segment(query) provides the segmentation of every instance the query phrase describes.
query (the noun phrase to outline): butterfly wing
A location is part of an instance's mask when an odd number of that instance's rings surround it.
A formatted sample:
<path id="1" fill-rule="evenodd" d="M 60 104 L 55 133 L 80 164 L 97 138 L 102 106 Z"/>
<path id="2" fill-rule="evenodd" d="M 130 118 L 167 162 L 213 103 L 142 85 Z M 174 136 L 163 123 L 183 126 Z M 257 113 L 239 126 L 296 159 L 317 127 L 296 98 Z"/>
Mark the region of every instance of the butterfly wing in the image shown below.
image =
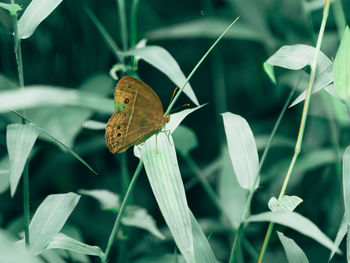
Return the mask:
<path id="1" fill-rule="evenodd" d="M 119 153 L 124 151 L 131 146 L 142 142 L 163 127 L 165 123 L 164 113 L 162 105 L 160 100 L 154 91 L 146 84 L 130 76 L 124 77 L 118 82 L 114 96 L 114 100 L 119 103 L 123 103 L 125 107 L 123 111 L 116 110 L 115 112 L 109 120 L 106 129 L 106 143 L 109 149 L 113 153 Z"/>

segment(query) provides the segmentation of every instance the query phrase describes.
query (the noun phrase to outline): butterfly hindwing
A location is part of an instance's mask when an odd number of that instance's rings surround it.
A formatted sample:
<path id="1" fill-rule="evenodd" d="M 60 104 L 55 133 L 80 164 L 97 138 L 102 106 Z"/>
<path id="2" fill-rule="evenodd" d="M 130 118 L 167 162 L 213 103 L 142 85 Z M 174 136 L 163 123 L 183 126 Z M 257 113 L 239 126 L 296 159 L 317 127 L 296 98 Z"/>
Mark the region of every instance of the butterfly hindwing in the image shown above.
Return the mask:
<path id="1" fill-rule="evenodd" d="M 131 146 L 141 142 L 164 126 L 165 122 L 163 108 L 159 99 L 155 92 L 146 84 L 136 79 L 129 76 L 125 76 L 117 84 L 114 96 L 114 100 L 119 103 L 123 103 L 126 107 L 121 111 L 116 110 L 115 112 L 109 120 L 106 129 L 106 143 L 109 149 L 113 153 L 119 153 L 124 151 Z"/>

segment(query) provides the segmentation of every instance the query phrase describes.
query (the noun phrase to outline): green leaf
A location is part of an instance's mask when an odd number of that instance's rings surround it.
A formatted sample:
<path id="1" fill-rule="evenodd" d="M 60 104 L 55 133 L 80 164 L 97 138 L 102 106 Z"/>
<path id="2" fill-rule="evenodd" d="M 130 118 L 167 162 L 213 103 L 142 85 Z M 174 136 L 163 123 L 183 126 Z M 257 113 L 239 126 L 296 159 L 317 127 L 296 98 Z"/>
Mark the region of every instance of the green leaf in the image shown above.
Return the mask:
<path id="1" fill-rule="evenodd" d="M 232 164 L 234 170 L 238 181 L 242 188 L 247 189 L 253 187 L 257 188 L 259 184 L 259 180 L 255 186 L 253 186 L 254 179 L 257 175 L 259 166 L 259 162 L 257 150 L 253 134 L 248 124 L 245 119 L 238 115 L 228 112 L 222 113 L 227 141 L 228 149 Z"/>
<path id="2" fill-rule="evenodd" d="M 218 33 L 224 31 L 227 27 L 232 21 L 228 20 L 213 18 L 206 18 L 202 19 L 192 20 L 191 21 L 155 29 L 146 33 L 146 37 L 153 40 L 166 39 L 182 39 L 205 38 L 210 38 L 217 39 Z M 264 34 L 261 34 L 261 32 L 250 26 L 242 23 L 238 23 L 232 31 L 227 32 L 224 37 L 226 39 L 236 39 L 258 41 L 264 41 Z"/>
<path id="3" fill-rule="evenodd" d="M 348 146 L 345 151 L 343 157 L 343 188 L 344 202 L 345 212 L 345 216 L 347 223 L 350 223 L 350 146 Z"/>
<path id="4" fill-rule="evenodd" d="M 232 166 L 232 163 L 228 151 L 226 144 L 222 149 L 220 164 L 220 170 L 218 180 L 218 192 L 221 204 L 227 216 L 228 216 L 233 228 L 238 229 L 240 223 L 241 223 L 246 201 L 248 194 L 248 190 L 242 188 L 238 182 Z"/>
<path id="5" fill-rule="evenodd" d="M 16 16 L 18 11 L 22 10 L 20 6 L 16 4 L 9 4 L 0 2 L 0 8 L 4 8 L 2 9 L 9 11 L 11 15 Z"/>
<path id="6" fill-rule="evenodd" d="M 338 248 L 346 234 L 347 234 L 348 228 L 348 223 L 346 219 L 345 214 L 343 218 L 343 219 L 339 228 L 334 242 L 336 246 L 336 248 Z M 332 250 L 329 257 L 328 262 L 330 262 L 334 255 L 336 251 L 337 250 L 333 249 Z"/>
<path id="7" fill-rule="evenodd" d="M 189 209 L 190 214 L 192 229 L 193 239 L 195 258 L 196 262 L 207 263 L 216 263 L 217 261 L 210 245 L 201 228 L 196 219 L 190 210 Z"/>
<path id="8" fill-rule="evenodd" d="M 70 107 L 57 107 L 49 106 L 47 107 L 41 107 L 27 110 L 26 115 L 34 122 L 51 133 L 63 143 L 69 147 L 72 147 L 75 139 L 79 132 L 81 131 L 83 122 L 91 116 L 92 114 L 91 110 L 82 109 Z M 44 134 L 41 134 L 41 138 L 51 142 L 52 140 L 50 137 Z"/>
<path id="9" fill-rule="evenodd" d="M 207 104 L 203 104 L 203 105 L 189 109 L 186 109 L 176 113 L 170 115 L 170 120 L 167 124 L 166 122 L 165 129 L 166 131 L 170 131 L 170 133 L 173 133 L 183 120 L 185 118 L 190 114 L 195 111 L 206 105 Z"/>
<path id="10" fill-rule="evenodd" d="M 42 106 L 76 106 L 91 110 L 105 114 L 111 114 L 114 112 L 113 99 L 109 99 L 96 94 L 96 93 L 50 86 L 36 85 L 34 86 L 26 86 L 25 89 L 7 90 L 0 92 L 0 112 L 8 112 L 10 109 L 15 110 L 27 109 Z"/>
<path id="11" fill-rule="evenodd" d="M 259 222 L 268 221 L 283 225 L 293 229 L 313 239 L 331 250 L 334 249 L 337 253 L 341 254 L 341 252 L 333 242 L 313 223 L 310 220 L 295 212 L 266 212 L 259 214 L 255 215 L 251 215 L 247 220 L 247 222 Z"/>
<path id="12" fill-rule="evenodd" d="M 173 138 L 175 143 L 176 149 L 184 156 L 188 154 L 192 150 L 198 147 L 198 140 L 193 130 L 185 126 L 181 125 L 176 128 L 173 134 Z"/>
<path id="13" fill-rule="evenodd" d="M 37 127 L 41 132 L 46 134 L 47 136 L 51 138 L 54 143 L 68 152 L 74 157 L 82 163 L 92 172 L 97 175 L 97 172 L 84 160 L 75 152 L 69 147 L 67 146 L 45 129 L 41 127 L 34 123 L 33 122 L 17 112 L 13 111 L 12 112 L 28 122 L 31 123 Z"/>
<path id="14" fill-rule="evenodd" d="M 99 202 L 101 210 L 110 210 L 116 212 L 119 210 L 120 206 L 120 200 L 118 195 L 110 191 L 104 189 L 88 190 L 80 189 L 82 190 L 78 190 L 78 193 L 84 195 L 89 196 L 97 200 Z"/>
<path id="15" fill-rule="evenodd" d="M 334 85 L 338 95 L 345 101 L 349 101 L 350 97 L 350 40 L 350 31 L 348 26 L 346 26 L 345 30 L 342 37 L 335 59 L 334 64 Z"/>
<path id="16" fill-rule="evenodd" d="M 291 212 L 303 201 L 300 197 L 296 196 L 291 196 L 285 195 L 279 200 L 274 197 L 273 197 L 269 200 L 268 205 L 269 209 L 273 212 Z"/>
<path id="17" fill-rule="evenodd" d="M 66 221 L 76 206 L 80 198 L 80 196 L 74 193 L 68 193 L 66 194 L 59 194 L 49 195 L 40 205 L 36 211 L 31 221 L 29 226 L 30 236 L 30 245 L 31 252 L 35 255 L 39 254 L 47 247 L 64 225 Z"/>
<path id="18" fill-rule="evenodd" d="M 282 233 L 277 231 L 278 236 L 283 246 L 289 263 L 307 263 L 309 262 L 306 255 L 305 254 L 301 248 L 297 245 L 293 239 L 287 237 Z"/>
<path id="19" fill-rule="evenodd" d="M 39 132 L 36 126 L 29 124 L 11 124 L 7 126 L 6 138 L 6 142 L 9 156 L 10 164 L 10 180 L 11 196 L 14 196 L 18 184 L 22 174 L 24 168 L 30 153 L 38 136 Z"/>
<path id="20" fill-rule="evenodd" d="M 160 232 L 156 225 L 155 221 L 148 213 L 146 209 L 136 206 L 128 206 L 124 215 L 121 220 L 122 224 L 129 226 L 137 227 L 145 230 L 150 232 L 152 234 L 160 239 L 165 239 L 164 235 Z"/>
<path id="21" fill-rule="evenodd" d="M 19 262 L 32 263 L 43 263 L 43 262 L 40 258 L 36 257 L 33 256 L 26 247 L 22 244 L 15 243 L 15 239 L 9 235 L 9 234 L 4 231 L 0 229 L 0 262 L 7 263 L 15 263 Z"/>
<path id="22" fill-rule="evenodd" d="M 47 249 L 62 249 L 81 254 L 96 256 L 97 256 L 101 258 L 105 255 L 104 254 L 101 249 L 97 246 L 91 246 L 74 239 L 65 235 L 61 233 L 58 233 L 52 240 L 46 248 Z"/>
<path id="23" fill-rule="evenodd" d="M 8 155 L 7 155 L 1 159 L 0 162 L 0 194 L 4 192 L 9 188 L 10 184 L 10 164 Z"/>
<path id="24" fill-rule="evenodd" d="M 147 46 L 147 47 L 136 49 L 134 49 L 121 53 L 125 56 L 137 56 L 141 58 L 162 72 L 176 85 L 181 88 L 185 82 L 186 78 L 176 61 L 170 54 L 167 50 L 159 46 Z M 183 91 L 192 101 L 197 107 L 199 103 L 191 86 L 187 84 Z"/>
<path id="25" fill-rule="evenodd" d="M 82 125 L 83 128 L 93 130 L 105 130 L 106 126 L 106 123 L 98 121 L 92 120 L 87 120 L 83 122 Z"/>
<path id="26" fill-rule="evenodd" d="M 315 53 L 315 48 L 311 46 L 300 44 L 296 44 L 298 45 L 283 46 L 270 57 L 264 64 L 264 69 L 267 74 L 274 83 L 276 82 L 273 67 L 277 66 L 285 68 L 292 70 L 300 70 L 312 63 Z M 324 53 L 320 52 L 318 58 L 315 79 L 312 94 L 322 89 L 324 89 L 332 95 L 329 91 L 330 87 L 329 86 L 333 81 L 333 66 L 331 61 Z M 305 91 L 299 95 L 299 97 L 289 106 L 291 107 L 304 100 L 305 98 L 306 91 Z"/>
<path id="27" fill-rule="evenodd" d="M 183 184 L 178 164 L 173 140 L 171 136 L 162 132 L 151 137 L 143 144 L 134 147 L 134 151 L 135 155 L 143 160 L 145 169 L 153 192 L 166 223 L 169 228 L 180 251 L 185 258 L 187 263 L 194 262 L 194 253 L 192 232 L 190 216 Z"/>
<path id="28" fill-rule="evenodd" d="M 18 22 L 18 30 L 19 38 L 24 39 L 29 38 L 34 32 L 39 25 L 45 18 L 49 16 L 54 9 L 63 1 L 61 0 L 32 0 L 26 9 Z"/>

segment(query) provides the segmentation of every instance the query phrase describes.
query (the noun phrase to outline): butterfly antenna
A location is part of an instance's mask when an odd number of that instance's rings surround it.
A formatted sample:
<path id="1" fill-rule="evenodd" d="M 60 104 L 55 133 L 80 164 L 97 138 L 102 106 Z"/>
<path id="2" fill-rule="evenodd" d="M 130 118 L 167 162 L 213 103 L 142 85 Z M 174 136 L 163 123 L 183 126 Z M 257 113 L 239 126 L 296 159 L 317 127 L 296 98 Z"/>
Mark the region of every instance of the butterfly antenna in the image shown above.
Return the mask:
<path id="1" fill-rule="evenodd" d="M 185 107 L 189 107 L 191 105 L 187 103 L 188 104 L 185 104 L 174 109 L 172 109 L 170 113 L 172 113 L 176 111 L 181 108 Z"/>
<path id="2" fill-rule="evenodd" d="M 169 103 L 170 104 L 174 98 L 177 91 L 178 91 L 178 87 L 176 87 L 173 92 L 172 96 Z"/>

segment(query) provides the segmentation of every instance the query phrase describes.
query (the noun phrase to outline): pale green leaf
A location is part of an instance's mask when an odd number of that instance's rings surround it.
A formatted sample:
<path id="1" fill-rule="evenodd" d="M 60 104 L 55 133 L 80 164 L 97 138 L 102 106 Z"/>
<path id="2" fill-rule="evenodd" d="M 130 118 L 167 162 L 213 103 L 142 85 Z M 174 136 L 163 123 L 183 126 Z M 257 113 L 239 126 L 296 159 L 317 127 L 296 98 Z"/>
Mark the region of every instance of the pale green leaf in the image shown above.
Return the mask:
<path id="1" fill-rule="evenodd" d="M 264 67 L 265 71 L 274 83 L 275 81 L 275 77 L 273 69 L 274 65 L 275 66 L 286 68 L 292 70 L 300 70 L 311 64 L 314 58 L 315 52 L 315 48 L 311 46 L 300 44 L 295 45 L 291 45 L 282 47 L 277 51 L 264 63 Z M 318 91 L 327 87 L 326 92 L 330 88 L 327 86 L 333 82 L 333 65 L 331 61 L 324 53 L 320 52 L 318 58 L 315 79 L 312 91 L 313 93 Z M 290 105 L 293 106 L 305 99 L 305 91 L 299 95 L 299 97 Z"/>
<path id="2" fill-rule="evenodd" d="M 342 253 L 333 242 L 312 222 L 310 220 L 295 212 L 266 212 L 260 214 L 248 216 L 247 222 L 259 222 L 268 221 L 283 225 L 293 229 L 299 232 L 304 235 L 309 237 L 313 239 L 331 250 L 334 249 L 338 253 Z"/>
<path id="3" fill-rule="evenodd" d="M 6 142 L 9 156 L 10 164 L 10 179 L 11 197 L 15 194 L 16 189 L 22 174 L 24 168 L 30 153 L 38 136 L 39 132 L 36 126 L 29 124 L 11 124 L 7 126 L 6 138 Z"/>
<path id="4" fill-rule="evenodd" d="M 343 155 L 343 191 L 344 199 L 345 213 L 345 217 L 347 221 L 347 223 L 350 223 L 350 146 L 348 146 L 345 151 Z"/>
<path id="5" fill-rule="evenodd" d="M 151 137 L 143 144 L 134 147 L 134 154 L 143 160 L 148 179 L 150 183 L 152 190 L 161 212 L 169 228 L 180 251 L 185 258 L 187 263 L 194 262 L 194 253 L 192 232 L 190 216 L 183 184 L 178 164 L 173 140 L 171 135 L 167 135 L 162 132 Z"/>
<path id="6" fill-rule="evenodd" d="M 10 185 L 10 164 L 8 155 L 7 155 L 1 159 L 0 162 L 0 194 L 6 191 Z"/>
<path id="7" fill-rule="evenodd" d="M 334 62 L 334 85 L 338 95 L 344 100 L 347 101 L 350 99 L 350 42 L 350 31 L 348 26 L 346 26 L 345 30 L 342 37 Z"/>
<path id="8" fill-rule="evenodd" d="M 109 99 L 96 94 L 97 93 L 90 92 L 51 86 L 36 85 L 34 86 L 28 86 L 23 89 L 10 90 L 0 91 L 0 112 L 7 112 L 11 110 L 17 110 L 45 106 L 75 106 L 91 110 L 105 114 L 111 114 L 114 112 L 113 99 Z"/>
<path id="9" fill-rule="evenodd" d="M 61 233 L 58 233 L 49 244 L 46 248 L 47 249 L 61 249 L 82 254 L 96 256 L 100 257 L 100 258 L 104 256 L 104 254 L 101 249 L 97 246 L 91 246 L 81 242 Z"/>
<path id="10" fill-rule="evenodd" d="M 257 150 L 253 134 L 248 124 L 245 119 L 238 115 L 227 112 L 222 114 L 227 141 L 228 149 L 232 164 L 234 170 L 238 181 L 242 188 L 246 189 L 250 189 L 252 187 L 257 188 L 259 184 L 259 180 L 255 186 L 253 186 L 254 180 L 257 175 L 259 166 L 259 162 Z"/>
<path id="11" fill-rule="evenodd" d="M 339 228 L 334 242 L 336 246 L 336 248 L 338 248 L 346 234 L 347 234 L 348 228 L 348 223 L 346 219 L 345 214 L 342 220 L 341 224 Z M 328 262 L 332 259 L 336 251 L 337 250 L 333 249 L 332 250 L 329 257 Z"/>
<path id="12" fill-rule="evenodd" d="M 41 133 L 45 133 L 55 144 L 61 148 L 62 148 L 68 152 L 74 157 L 86 166 L 89 170 L 95 174 L 97 174 L 97 172 L 84 160 L 75 152 L 69 147 L 67 146 L 49 132 L 45 129 L 39 126 L 19 113 L 15 111 L 12 111 L 13 113 L 17 115 L 21 118 L 32 124 L 39 129 Z"/>
<path id="13" fill-rule="evenodd" d="M 29 226 L 30 236 L 31 252 L 35 255 L 40 254 L 50 243 L 54 239 L 57 234 L 62 228 L 70 215 L 73 211 L 77 204 L 80 198 L 80 196 L 74 193 L 69 193 L 65 194 L 56 194 L 47 196 L 37 209 L 31 221 Z"/>
<path id="14" fill-rule="evenodd" d="M 79 132 L 81 131 L 83 122 L 92 115 L 91 110 L 84 109 L 71 107 L 62 107 L 48 106 L 46 107 L 39 107 L 34 109 L 30 109 L 26 111 L 26 115 L 29 119 L 48 131 L 63 143 L 69 147 L 72 147 L 75 139 Z M 44 133 L 40 134 L 40 138 L 48 141 L 52 141 L 52 139 Z"/>
<path id="15" fill-rule="evenodd" d="M 175 143 L 176 149 L 184 156 L 188 154 L 192 150 L 198 147 L 198 140 L 193 130 L 185 126 L 181 125 L 176 128 L 173 134 L 173 138 Z"/>
<path id="16" fill-rule="evenodd" d="M 349 239 L 350 235 L 350 225 L 348 222 L 347 227 L 347 233 L 346 248 L 346 254 L 347 262 L 350 262 L 350 237 Z"/>
<path id="17" fill-rule="evenodd" d="M 82 127 L 87 129 L 94 130 L 105 130 L 106 126 L 106 123 L 98 121 L 92 120 L 87 120 L 82 123 Z"/>
<path id="18" fill-rule="evenodd" d="M 212 249 L 206 237 L 196 219 L 190 210 L 189 209 L 190 214 L 192 229 L 195 258 L 196 262 L 207 263 L 216 263 L 217 261 L 214 254 Z"/>
<path id="19" fill-rule="evenodd" d="M 4 231 L 0 229 L 0 262 L 5 263 L 17 263 L 21 262 L 30 263 L 43 263 L 43 262 L 40 258 L 36 257 L 35 257 L 28 251 L 24 245 L 25 244 L 16 243 L 14 238 Z"/>
<path id="20" fill-rule="evenodd" d="M 268 205 L 269 209 L 273 212 L 291 212 L 303 201 L 300 197 L 296 196 L 291 196 L 285 195 L 280 199 L 282 200 L 279 200 L 274 197 L 273 197 L 269 200 Z"/>
<path id="21" fill-rule="evenodd" d="M 8 11 L 11 15 L 16 16 L 17 12 L 21 10 L 22 10 L 20 6 L 17 4 L 9 4 L 0 2 L 0 8 L 4 8 L 3 9 Z"/>
<path id="22" fill-rule="evenodd" d="M 203 105 L 196 107 L 188 109 L 186 109 L 176 113 L 170 115 L 170 120 L 167 124 L 166 122 L 165 129 L 166 131 L 170 131 L 170 133 L 173 133 L 178 126 L 183 120 L 185 118 L 191 113 L 197 110 L 206 105 L 207 104 L 203 104 Z"/>
<path id="23" fill-rule="evenodd" d="M 221 204 L 227 216 L 228 216 L 233 228 L 237 229 L 242 220 L 242 217 L 246 202 L 248 194 L 248 190 L 242 188 L 238 182 L 232 166 L 232 163 L 228 151 L 226 144 L 222 150 L 221 158 L 220 163 L 220 172 L 218 178 L 218 192 Z"/>
<path id="24" fill-rule="evenodd" d="M 278 236 L 282 244 L 284 249 L 289 263 L 307 263 L 309 262 L 306 255 L 305 254 L 301 248 L 297 245 L 293 239 L 287 237 L 282 233 L 277 231 Z"/>
<path id="25" fill-rule="evenodd" d="M 89 190 L 82 189 L 77 192 L 80 194 L 92 197 L 98 201 L 102 210 L 111 210 L 116 212 L 119 210 L 120 204 L 119 196 L 116 194 L 108 190 L 103 189 L 99 189 Z"/>
<path id="26" fill-rule="evenodd" d="M 161 39 L 174 39 L 211 38 L 216 39 L 218 36 L 218 32 L 223 32 L 232 21 L 228 20 L 221 19 L 215 18 L 202 18 L 204 19 L 191 20 L 191 21 L 155 29 L 150 31 L 146 33 L 146 38 L 156 40 Z M 252 27 L 248 25 L 242 23 L 238 23 L 234 28 L 234 30 L 227 32 L 223 38 L 228 39 L 236 39 L 258 41 L 263 41 L 266 36 L 259 31 Z"/>
<path id="27" fill-rule="evenodd" d="M 176 61 L 170 54 L 167 50 L 159 46 L 147 46 L 147 47 L 136 49 L 131 50 L 121 53 L 125 56 L 137 56 L 141 58 L 162 72 L 176 85 L 181 88 L 185 82 L 186 78 Z M 184 89 L 184 93 L 191 99 L 193 103 L 198 107 L 199 103 L 189 83 L 188 83 Z"/>
<path id="28" fill-rule="evenodd" d="M 29 38 L 34 32 L 38 26 L 45 18 L 49 16 L 54 9 L 63 1 L 61 0 L 32 0 L 26 9 L 18 22 L 18 30 L 19 38 L 24 39 Z"/>
<path id="29" fill-rule="evenodd" d="M 125 213 L 122 218 L 121 220 L 122 224 L 129 226 L 137 227 L 145 230 L 150 232 L 152 234 L 160 239 L 165 239 L 164 235 L 160 232 L 156 225 L 155 221 L 148 213 L 146 209 L 136 206 L 128 206 Z"/>

